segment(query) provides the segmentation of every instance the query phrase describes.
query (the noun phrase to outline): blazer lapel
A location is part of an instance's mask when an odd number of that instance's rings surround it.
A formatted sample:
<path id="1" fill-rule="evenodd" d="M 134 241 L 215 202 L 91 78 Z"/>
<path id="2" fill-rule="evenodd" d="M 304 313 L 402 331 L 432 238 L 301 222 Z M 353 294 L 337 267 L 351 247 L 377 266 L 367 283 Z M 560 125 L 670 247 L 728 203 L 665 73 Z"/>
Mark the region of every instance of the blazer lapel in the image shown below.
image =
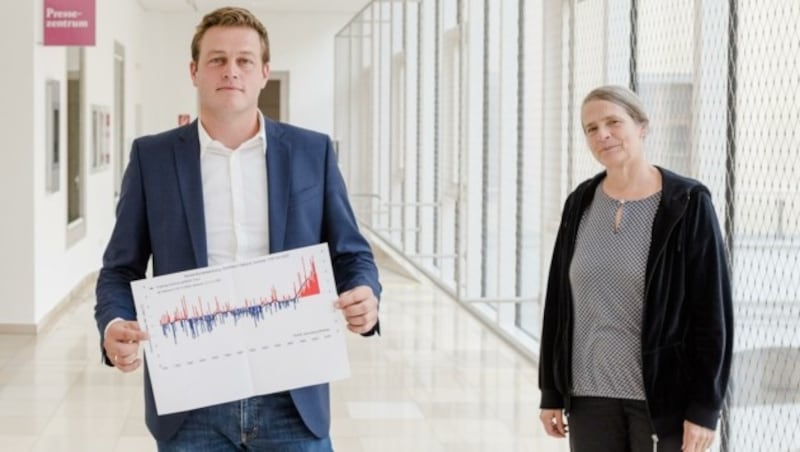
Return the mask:
<path id="1" fill-rule="evenodd" d="M 200 161 L 200 148 L 197 119 L 186 127 L 173 148 L 184 213 L 187 221 L 197 267 L 207 267 L 207 251 L 202 184 L 202 179 Z"/>
<path id="2" fill-rule="evenodd" d="M 290 161 L 290 147 L 282 138 L 283 131 L 280 125 L 264 116 L 267 139 L 267 154 L 266 158 L 268 181 L 268 210 L 270 253 L 284 251 L 288 205 L 290 189 L 290 174 L 291 170 Z"/>

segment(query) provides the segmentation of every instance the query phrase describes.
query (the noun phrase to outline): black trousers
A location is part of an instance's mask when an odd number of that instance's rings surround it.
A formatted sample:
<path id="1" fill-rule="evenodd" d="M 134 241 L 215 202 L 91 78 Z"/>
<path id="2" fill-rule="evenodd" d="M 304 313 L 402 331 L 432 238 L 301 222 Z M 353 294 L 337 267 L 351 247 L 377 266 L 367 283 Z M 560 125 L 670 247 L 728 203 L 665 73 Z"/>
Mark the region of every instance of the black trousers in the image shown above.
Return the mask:
<path id="1" fill-rule="evenodd" d="M 570 448 L 572 452 L 681 452 L 682 434 L 677 434 L 663 438 L 659 437 L 657 444 L 654 440 L 654 434 L 645 401 L 594 397 L 572 397 L 568 420 Z"/>

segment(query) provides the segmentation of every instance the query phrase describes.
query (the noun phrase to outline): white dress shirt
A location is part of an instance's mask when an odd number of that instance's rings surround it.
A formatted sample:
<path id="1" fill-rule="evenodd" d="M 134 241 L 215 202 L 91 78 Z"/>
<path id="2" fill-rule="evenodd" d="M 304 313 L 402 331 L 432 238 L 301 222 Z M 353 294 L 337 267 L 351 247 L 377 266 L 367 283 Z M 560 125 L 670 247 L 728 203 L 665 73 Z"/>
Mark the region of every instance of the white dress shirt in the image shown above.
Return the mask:
<path id="1" fill-rule="evenodd" d="M 269 250 L 268 205 L 266 163 L 266 148 L 267 144 L 263 116 L 258 114 L 259 127 L 257 133 L 233 151 L 209 136 L 199 120 L 197 121 L 200 145 L 202 182 L 205 218 L 208 265 L 210 266 L 250 259 L 268 254 Z M 110 326 L 124 319 L 116 317 L 105 326 L 104 338 Z"/>
<path id="2" fill-rule="evenodd" d="M 211 266 L 245 260 L 269 254 L 268 199 L 267 187 L 266 152 L 267 144 L 263 116 L 258 114 L 259 127 L 257 133 L 234 150 L 211 138 L 198 119 L 204 212 L 206 233 L 208 265 Z"/>

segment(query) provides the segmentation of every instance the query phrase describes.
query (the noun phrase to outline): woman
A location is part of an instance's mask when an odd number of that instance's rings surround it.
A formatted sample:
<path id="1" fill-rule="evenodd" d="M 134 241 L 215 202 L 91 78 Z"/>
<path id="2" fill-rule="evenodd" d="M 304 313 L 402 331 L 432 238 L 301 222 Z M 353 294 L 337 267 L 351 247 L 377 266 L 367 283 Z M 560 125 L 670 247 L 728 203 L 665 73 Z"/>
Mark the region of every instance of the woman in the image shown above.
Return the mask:
<path id="1" fill-rule="evenodd" d="M 541 420 L 549 436 L 565 437 L 568 430 L 561 412 L 568 414 L 571 451 L 705 451 L 712 444 L 729 376 L 733 345 L 731 288 L 723 241 L 708 189 L 699 182 L 647 163 L 642 149 L 649 121 L 637 96 L 624 87 L 606 86 L 593 90 L 583 101 L 581 113 L 585 137 L 593 155 L 606 170 L 579 185 L 566 201 L 552 259 L 544 312 L 539 371 L 541 395 Z"/>

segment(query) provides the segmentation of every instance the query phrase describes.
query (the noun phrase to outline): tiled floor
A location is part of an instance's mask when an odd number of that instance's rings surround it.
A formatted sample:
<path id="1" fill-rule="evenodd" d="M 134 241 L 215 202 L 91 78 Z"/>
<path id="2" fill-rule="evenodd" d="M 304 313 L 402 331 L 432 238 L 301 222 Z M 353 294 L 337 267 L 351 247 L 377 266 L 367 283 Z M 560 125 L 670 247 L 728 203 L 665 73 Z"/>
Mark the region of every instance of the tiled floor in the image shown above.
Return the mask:
<path id="1" fill-rule="evenodd" d="M 535 451 L 540 452 L 567 451 L 566 442 L 544 437 L 538 422 L 538 396 L 535 367 L 496 337 L 460 307 L 429 284 L 402 276 L 399 266 L 380 259 L 384 292 L 381 313 L 383 337 L 363 338 L 353 335 L 348 339 L 352 378 L 332 384 L 333 440 L 337 452 Z M 93 294 L 86 293 L 84 299 L 70 307 L 49 331 L 38 336 L 0 335 L 0 451 L 155 451 L 155 445 L 143 423 L 142 370 L 127 375 L 99 364 L 99 341 L 93 318 Z"/>

